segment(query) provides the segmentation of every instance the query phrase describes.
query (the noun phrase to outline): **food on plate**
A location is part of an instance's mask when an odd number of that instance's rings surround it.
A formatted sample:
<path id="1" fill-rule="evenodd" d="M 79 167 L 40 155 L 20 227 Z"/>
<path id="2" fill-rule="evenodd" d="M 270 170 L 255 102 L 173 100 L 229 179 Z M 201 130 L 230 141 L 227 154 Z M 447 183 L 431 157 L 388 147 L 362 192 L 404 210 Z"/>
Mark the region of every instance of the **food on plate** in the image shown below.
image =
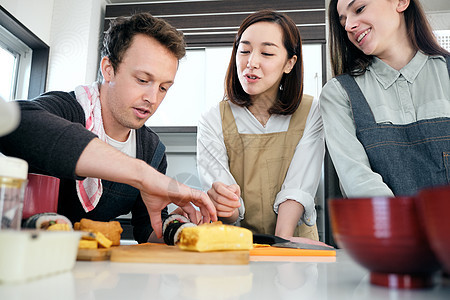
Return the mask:
<path id="1" fill-rule="evenodd" d="M 219 221 L 214 223 L 204 224 L 194 227 L 189 227 L 185 228 L 181 231 L 180 238 L 178 245 L 182 250 L 197 251 L 201 252 L 208 251 L 231 250 L 249 250 L 252 248 L 253 240 L 253 236 L 251 231 L 245 228 L 230 225 L 226 225 Z"/>
<path id="2" fill-rule="evenodd" d="M 121 244 L 120 243 L 121 234 L 123 230 L 119 222 L 117 221 L 101 222 L 103 221 L 95 221 L 83 218 L 79 222 L 75 223 L 74 228 L 76 230 L 87 231 L 95 233 L 99 232 L 105 237 L 111 241 L 113 246 L 117 246 Z"/>

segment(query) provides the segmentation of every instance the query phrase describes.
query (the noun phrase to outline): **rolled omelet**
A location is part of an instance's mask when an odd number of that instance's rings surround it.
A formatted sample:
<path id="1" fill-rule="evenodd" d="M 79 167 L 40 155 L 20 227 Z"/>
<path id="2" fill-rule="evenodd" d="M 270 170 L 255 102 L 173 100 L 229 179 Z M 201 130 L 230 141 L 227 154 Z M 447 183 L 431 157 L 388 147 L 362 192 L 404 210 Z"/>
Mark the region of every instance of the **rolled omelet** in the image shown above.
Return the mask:
<path id="1" fill-rule="evenodd" d="M 232 250 L 251 250 L 253 243 L 253 236 L 250 230 L 240 227 L 229 225 L 225 225 L 220 222 L 214 222 L 216 223 L 204 224 L 198 226 L 185 228 L 181 231 L 180 238 L 178 245 L 180 249 L 184 250 L 204 252 L 209 251 Z"/>

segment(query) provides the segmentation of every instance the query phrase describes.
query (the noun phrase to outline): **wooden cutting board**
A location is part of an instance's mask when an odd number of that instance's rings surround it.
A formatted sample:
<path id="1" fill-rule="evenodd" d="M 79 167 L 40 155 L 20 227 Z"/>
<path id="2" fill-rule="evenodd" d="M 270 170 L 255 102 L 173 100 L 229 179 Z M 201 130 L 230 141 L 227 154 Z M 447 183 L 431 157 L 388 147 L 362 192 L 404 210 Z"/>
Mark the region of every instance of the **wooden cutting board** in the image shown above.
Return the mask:
<path id="1" fill-rule="evenodd" d="M 111 253 L 111 249 L 113 248 L 104 249 L 106 248 L 100 248 L 96 249 L 78 249 L 77 256 L 77 260 L 80 261 L 96 261 L 109 260 Z"/>
<path id="2" fill-rule="evenodd" d="M 323 261 L 330 262 L 336 260 L 336 250 L 315 250 L 284 248 L 265 246 L 256 247 L 249 251 L 226 251 L 204 252 L 194 252 L 181 250 L 175 246 L 168 246 L 164 244 L 158 244 L 148 243 L 146 244 L 112 247 L 108 249 L 79 249 L 78 252 L 77 260 L 90 261 L 109 260 L 119 262 L 169 263 L 186 264 L 247 264 L 251 261 Z"/>
<path id="3" fill-rule="evenodd" d="M 77 260 L 87 260 L 91 261 L 102 260 L 109 260 L 116 262 L 158 263 L 191 264 L 214 264 L 237 265 L 249 264 L 249 251 L 225 251 L 203 252 L 184 251 L 175 246 L 170 246 L 163 244 L 148 243 L 144 244 L 112 247 L 109 249 L 79 249 Z"/>

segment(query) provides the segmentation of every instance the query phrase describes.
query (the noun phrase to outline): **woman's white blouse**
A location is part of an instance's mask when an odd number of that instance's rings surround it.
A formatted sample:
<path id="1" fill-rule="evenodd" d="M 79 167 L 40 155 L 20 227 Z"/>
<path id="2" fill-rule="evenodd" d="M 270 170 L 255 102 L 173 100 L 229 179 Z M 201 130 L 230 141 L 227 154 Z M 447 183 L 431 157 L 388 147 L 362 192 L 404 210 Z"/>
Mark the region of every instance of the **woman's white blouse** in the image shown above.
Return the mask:
<path id="1" fill-rule="evenodd" d="M 318 100 L 314 99 L 308 116 L 303 136 L 297 146 L 283 185 L 274 202 L 274 211 L 278 214 L 278 206 L 286 200 L 296 200 L 304 206 L 305 212 L 298 224 L 314 225 L 316 221 L 315 198 L 322 172 L 322 166 L 325 150 L 322 119 L 320 113 Z M 197 167 L 202 188 L 206 191 L 210 189 L 213 182 L 219 181 L 228 185 L 237 183 L 230 172 L 227 153 L 224 142 L 219 104 L 217 104 L 204 113 L 199 120 L 197 138 Z M 291 116 L 271 115 L 265 127 L 259 122 L 249 110 L 231 103 L 231 109 L 234 116 L 239 133 L 248 134 L 262 134 L 288 131 Z M 241 197 L 241 206 L 239 210 L 239 220 L 244 219 L 245 207 Z"/>

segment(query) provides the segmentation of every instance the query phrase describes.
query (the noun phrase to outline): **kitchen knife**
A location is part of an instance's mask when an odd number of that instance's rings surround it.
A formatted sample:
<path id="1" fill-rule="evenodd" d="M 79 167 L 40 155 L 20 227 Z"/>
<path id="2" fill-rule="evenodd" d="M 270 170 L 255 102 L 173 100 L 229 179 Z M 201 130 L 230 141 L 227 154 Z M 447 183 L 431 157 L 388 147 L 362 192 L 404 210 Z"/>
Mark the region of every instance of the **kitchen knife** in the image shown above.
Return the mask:
<path id="1" fill-rule="evenodd" d="M 332 247 L 330 247 L 319 245 L 312 244 L 293 242 L 284 242 L 282 243 L 278 243 L 272 244 L 272 247 L 289 248 L 303 249 L 314 250 L 336 250 Z"/>
<path id="2" fill-rule="evenodd" d="M 261 234 L 253 233 L 253 243 L 262 244 L 272 245 L 278 243 L 285 243 L 290 241 L 288 240 L 274 235 L 266 234 Z"/>

